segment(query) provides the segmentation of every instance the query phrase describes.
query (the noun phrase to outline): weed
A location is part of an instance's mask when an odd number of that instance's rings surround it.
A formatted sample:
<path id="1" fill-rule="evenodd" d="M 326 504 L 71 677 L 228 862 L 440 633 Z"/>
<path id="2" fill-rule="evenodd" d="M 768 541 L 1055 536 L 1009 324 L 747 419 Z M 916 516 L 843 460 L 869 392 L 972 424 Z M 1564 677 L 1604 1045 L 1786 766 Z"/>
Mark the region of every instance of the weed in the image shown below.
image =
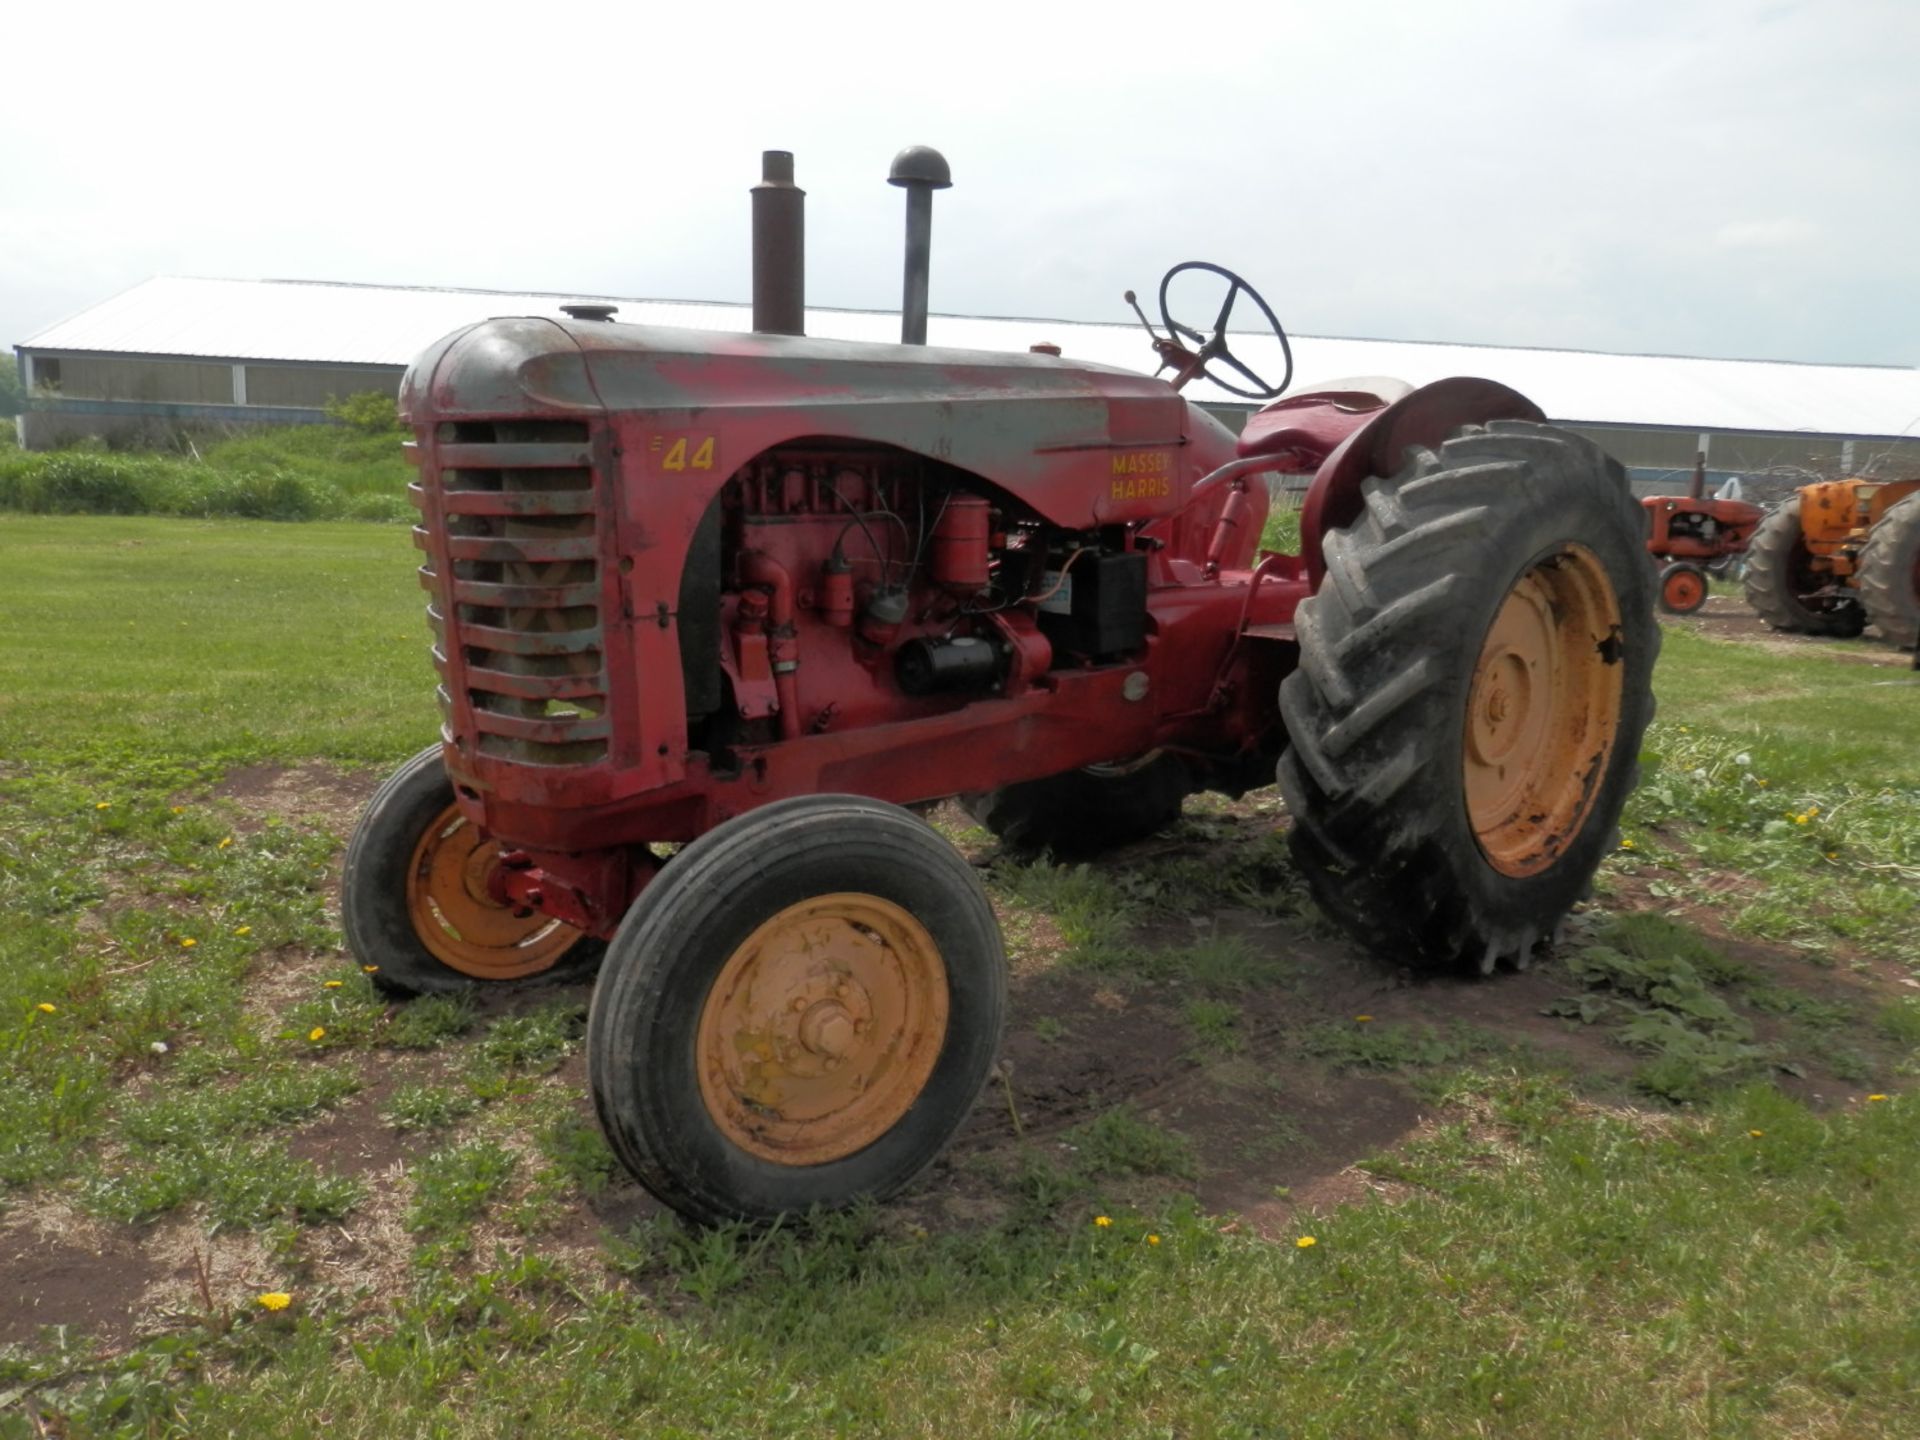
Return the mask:
<path id="1" fill-rule="evenodd" d="M 381 1043 L 400 1049 L 432 1050 L 471 1030 L 477 1020 L 477 1012 L 471 999 L 464 995 L 420 997 L 396 1008 L 380 1036 Z"/>
<path id="2" fill-rule="evenodd" d="M 1128 937 L 1139 907 L 1130 901 L 1111 875 L 1084 863 L 1069 866 L 1044 860 L 1024 864 L 1002 859 L 989 875 L 993 886 L 1019 905 L 1049 914 L 1068 947 L 1066 963 L 1096 971 L 1126 970 L 1134 962 L 1135 951 Z"/>
<path id="3" fill-rule="evenodd" d="M 1898 1044 L 1920 1049 L 1920 997 L 1910 996 L 1884 1004 L 1876 1015 L 1876 1024 L 1881 1034 Z"/>
<path id="4" fill-rule="evenodd" d="M 388 1124 L 397 1130 L 431 1130 L 449 1127 L 477 1109 L 480 1102 L 469 1093 L 435 1085 L 408 1085 L 397 1088 L 382 1113 Z"/>
<path id="5" fill-rule="evenodd" d="M 495 1022 L 478 1043 L 475 1053 L 484 1061 L 506 1072 L 535 1075 L 553 1070 L 574 1049 L 584 1029 L 585 1011 L 577 1002 L 554 1001 L 523 1015 L 505 1017 Z"/>
<path id="6" fill-rule="evenodd" d="M 1503 1047 L 1485 1035 L 1459 1024 L 1442 1031 L 1428 1025 L 1347 1021 L 1321 1024 L 1308 1028 L 1300 1042 L 1305 1053 L 1343 1068 L 1384 1070 L 1458 1063 L 1474 1057 L 1498 1053 Z"/>
<path id="7" fill-rule="evenodd" d="M 1717 1086 L 1749 1077 L 1773 1055 L 1755 1042 L 1752 1026 L 1709 986 L 1710 979 L 1725 984 L 1751 979 L 1748 971 L 1725 960 L 1698 936 L 1655 915 L 1612 917 L 1598 934 L 1600 942 L 1570 955 L 1566 962 L 1570 975 L 1600 995 L 1573 997 L 1549 1007 L 1549 1011 L 1592 1023 L 1604 1018 L 1618 1019 L 1615 1035 L 1624 1043 L 1653 1056 L 1635 1075 L 1634 1083 L 1648 1093 L 1679 1103 L 1699 1101 Z"/>
<path id="8" fill-rule="evenodd" d="M 447 1238 L 458 1233 L 480 1215 L 504 1187 L 517 1168 L 517 1157 L 494 1141 L 482 1140 L 445 1148 L 428 1157 L 414 1168 L 415 1194 L 405 1222 L 410 1231 L 437 1238 Z"/>
<path id="9" fill-rule="evenodd" d="M 1241 1029 L 1242 1015 L 1238 1006 L 1228 1002 L 1197 997 L 1183 1006 L 1183 1017 L 1192 1033 L 1196 1050 L 1204 1057 L 1224 1057 L 1239 1053 L 1245 1046 L 1245 1037 Z"/>
<path id="10" fill-rule="evenodd" d="M 168 1087 L 139 1102 L 122 1104 L 115 1127 L 122 1139 L 136 1146 L 201 1146 L 211 1136 L 238 1136 L 297 1122 L 331 1107 L 361 1089 L 358 1077 L 342 1069 L 278 1064 L 228 1086 Z"/>
<path id="11" fill-rule="evenodd" d="M 1145 1119 L 1129 1106 L 1120 1106 L 1068 1131 L 1062 1139 L 1075 1152 L 1077 1169 L 1087 1176 L 1153 1175 L 1192 1179 L 1198 1169 L 1188 1140 Z"/>
<path id="12" fill-rule="evenodd" d="M 176 1143 L 159 1148 L 147 1165 L 127 1159 L 96 1173 L 82 1190 L 82 1205 L 94 1213 L 126 1223 L 146 1223 L 196 1200 L 204 1200 L 214 1228 L 257 1228 L 279 1220 L 307 1224 L 338 1220 L 360 1201 L 360 1187 L 348 1178 L 332 1176 L 269 1145 Z"/>
<path id="13" fill-rule="evenodd" d="M 540 1135 L 541 1150 L 553 1163 L 557 1171 L 588 1197 L 598 1196 L 606 1190 L 619 1172 L 619 1165 L 598 1127 L 574 1114 L 566 1114 L 556 1118 Z"/>

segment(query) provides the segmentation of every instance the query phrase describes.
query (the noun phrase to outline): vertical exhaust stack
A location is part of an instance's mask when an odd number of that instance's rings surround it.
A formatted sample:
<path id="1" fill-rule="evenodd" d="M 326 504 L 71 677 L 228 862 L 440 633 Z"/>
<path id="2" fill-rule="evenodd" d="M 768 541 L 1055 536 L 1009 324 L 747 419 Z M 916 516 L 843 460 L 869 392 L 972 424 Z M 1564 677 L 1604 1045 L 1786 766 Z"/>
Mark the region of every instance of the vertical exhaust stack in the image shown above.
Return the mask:
<path id="1" fill-rule="evenodd" d="M 752 188 L 752 289 L 753 327 L 756 332 L 799 336 L 804 334 L 804 192 L 794 184 L 794 155 L 790 152 L 771 150 L 763 152 L 762 182 Z"/>
<path id="2" fill-rule="evenodd" d="M 949 164 L 938 151 L 921 145 L 901 150 L 892 163 L 888 183 L 907 189 L 905 272 L 902 312 L 902 344 L 925 345 L 928 311 L 932 191 L 952 187 Z"/>
<path id="3" fill-rule="evenodd" d="M 1703 497 L 1705 485 L 1706 451 L 1702 450 L 1697 452 L 1695 465 L 1688 492 L 1689 499 L 1699 500 Z"/>

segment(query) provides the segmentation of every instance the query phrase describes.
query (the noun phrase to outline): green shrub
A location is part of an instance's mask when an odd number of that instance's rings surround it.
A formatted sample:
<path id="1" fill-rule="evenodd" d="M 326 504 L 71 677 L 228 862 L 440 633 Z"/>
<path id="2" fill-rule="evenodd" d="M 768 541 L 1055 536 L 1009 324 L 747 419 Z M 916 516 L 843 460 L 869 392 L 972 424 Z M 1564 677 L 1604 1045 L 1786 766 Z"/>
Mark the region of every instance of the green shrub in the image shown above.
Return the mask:
<path id="1" fill-rule="evenodd" d="M 405 492 L 411 478 L 390 401 L 374 395 L 386 408 L 386 419 L 376 428 L 371 405 L 341 402 L 350 412 L 341 424 L 262 429 L 179 454 L 109 451 L 95 441 L 52 452 L 27 452 L 0 446 L 0 509 L 43 514 L 147 514 L 200 518 L 239 518 L 280 521 L 351 519 L 383 523 L 410 522 L 415 516 Z"/>
<path id="2" fill-rule="evenodd" d="M 393 397 L 377 391 L 356 393 L 339 400 L 329 396 L 324 408 L 328 417 L 364 433 L 379 436 L 398 436 L 404 433 Z"/>

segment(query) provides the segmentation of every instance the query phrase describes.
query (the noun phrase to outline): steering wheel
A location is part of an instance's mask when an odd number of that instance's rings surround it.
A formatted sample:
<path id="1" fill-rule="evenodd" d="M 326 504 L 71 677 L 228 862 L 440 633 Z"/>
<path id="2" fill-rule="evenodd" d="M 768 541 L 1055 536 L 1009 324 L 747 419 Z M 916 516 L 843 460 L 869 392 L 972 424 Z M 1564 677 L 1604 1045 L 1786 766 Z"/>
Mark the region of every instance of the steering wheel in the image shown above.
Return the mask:
<path id="1" fill-rule="evenodd" d="M 1195 356 L 1200 363 L 1196 373 L 1234 395 L 1253 400 L 1272 400 L 1284 393 L 1293 375 L 1293 360 L 1288 339 L 1274 312 L 1256 290 L 1237 274 L 1209 262 L 1191 261 L 1176 265 L 1164 275 L 1160 289 L 1160 306 L 1163 323 L 1171 336 L 1184 337 L 1199 346 Z M 1238 298 L 1244 293 L 1255 304 L 1279 340 L 1286 363 L 1286 372 L 1278 387 L 1270 385 L 1230 353 L 1227 340 L 1229 320 Z M 1230 283 L 1209 338 L 1173 319 L 1169 307 L 1169 288 L 1175 277 L 1186 271 L 1203 271 L 1218 275 Z M 1217 360 L 1253 385 L 1250 391 L 1222 379 L 1206 367 Z"/>

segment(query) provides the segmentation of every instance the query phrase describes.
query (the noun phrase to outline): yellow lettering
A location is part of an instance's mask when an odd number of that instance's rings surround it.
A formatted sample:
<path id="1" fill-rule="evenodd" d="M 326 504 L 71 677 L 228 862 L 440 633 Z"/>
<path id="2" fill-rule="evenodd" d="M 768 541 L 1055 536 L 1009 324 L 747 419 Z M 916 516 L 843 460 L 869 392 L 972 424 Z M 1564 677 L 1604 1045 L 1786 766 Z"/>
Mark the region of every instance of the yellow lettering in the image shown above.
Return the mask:
<path id="1" fill-rule="evenodd" d="M 671 471 L 685 470 L 687 461 L 687 442 L 684 437 L 675 441 L 662 461 L 663 469 Z"/>
<path id="2" fill-rule="evenodd" d="M 706 436 L 693 454 L 691 462 L 692 468 L 700 470 L 712 470 L 714 463 L 715 441 L 713 436 Z"/>

